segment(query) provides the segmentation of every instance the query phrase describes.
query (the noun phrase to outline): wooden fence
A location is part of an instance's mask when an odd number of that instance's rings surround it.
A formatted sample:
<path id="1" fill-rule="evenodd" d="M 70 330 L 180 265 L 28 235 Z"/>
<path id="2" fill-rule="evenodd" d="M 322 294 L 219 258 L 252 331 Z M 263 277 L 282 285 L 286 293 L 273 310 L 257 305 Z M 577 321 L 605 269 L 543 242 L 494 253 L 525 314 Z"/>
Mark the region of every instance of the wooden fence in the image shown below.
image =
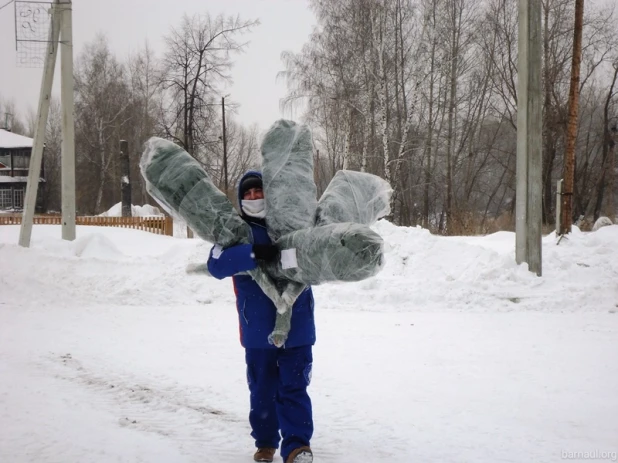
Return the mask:
<path id="1" fill-rule="evenodd" d="M 88 216 L 78 216 L 76 219 L 76 225 L 82 225 L 103 226 L 127 228 L 142 230 L 157 234 L 164 235 L 173 236 L 173 221 L 171 217 L 110 217 Z M 35 215 L 33 219 L 33 224 L 38 224 L 61 225 L 61 216 L 49 216 Z M 20 225 L 22 221 L 21 215 L 0 215 L 0 225 Z"/>

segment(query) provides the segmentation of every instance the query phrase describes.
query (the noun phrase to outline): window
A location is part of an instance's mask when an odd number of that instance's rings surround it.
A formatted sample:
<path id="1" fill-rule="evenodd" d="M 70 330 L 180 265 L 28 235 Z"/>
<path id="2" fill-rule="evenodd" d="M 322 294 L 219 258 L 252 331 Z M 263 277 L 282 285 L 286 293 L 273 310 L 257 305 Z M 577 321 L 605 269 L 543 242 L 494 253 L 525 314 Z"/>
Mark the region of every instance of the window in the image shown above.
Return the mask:
<path id="1" fill-rule="evenodd" d="M 25 168 L 27 169 L 29 167 L 30 157 L 29 155 L 25 155 L 23 151 L 20 152 L 15 154 L 14 155 L 13 159 L 14 163 L 14 168 Z"/>
<path id="2" fill-rule="evenodd" d="M 9 187 L 4 189 L 0 189 L 0 209 L 11 209 L 13 206 L 13 202 L 12 191 Z"/>
<path id="3" fill-rule="evenodd" d="M 13 207 L 19 209 L 23 209 L 24 197 L 24 189 L 22 188 L 15 188 L 13 191 L 14 195 L 13 196 Z"/>

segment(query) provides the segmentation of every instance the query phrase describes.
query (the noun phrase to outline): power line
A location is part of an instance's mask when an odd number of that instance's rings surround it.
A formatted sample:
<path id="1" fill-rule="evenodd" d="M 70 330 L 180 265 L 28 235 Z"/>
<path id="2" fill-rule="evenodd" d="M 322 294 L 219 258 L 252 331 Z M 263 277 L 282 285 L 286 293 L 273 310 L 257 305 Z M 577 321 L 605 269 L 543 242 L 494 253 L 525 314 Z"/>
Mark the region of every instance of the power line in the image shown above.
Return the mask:
<path id="1" fill-rule="evenodd" d="M 16 0 L 11 0 L 5 4 L 4 5 L 0 7 L 0 11 L 1 10 L 7 6 L 15 1 Z"/>

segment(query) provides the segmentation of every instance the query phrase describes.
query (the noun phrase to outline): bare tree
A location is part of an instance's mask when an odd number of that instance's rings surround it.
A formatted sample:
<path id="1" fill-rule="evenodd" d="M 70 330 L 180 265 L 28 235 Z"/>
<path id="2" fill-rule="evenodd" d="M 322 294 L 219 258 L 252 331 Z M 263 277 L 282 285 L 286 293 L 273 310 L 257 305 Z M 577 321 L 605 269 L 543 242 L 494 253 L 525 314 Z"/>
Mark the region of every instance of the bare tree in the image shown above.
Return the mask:
<path id="1" fill-rule="evenodd" d="M 15 102 L 13 100 L 3 99 L 0 94 L 0 128 L 7 128 L 17 134 L 25 135 L 27 132 L 27 127 L 22 120 L 19 112 L 16 108 Z"/>
<path id="2" fill-rule="evenodd" d="M 47 211 L 58 212 L 61 210 L 61 152 L 62 130 L 62 115 L 60 101 L 56 98 L 52 98 L 50 106 L 46 129 L 43 159 L 43 169 L 45 176 L 45 183 L 41 185 L 44 202 L 43 208 Z M 35 128 L 37 115 L 32 109 L 28 116 L 28 131 L 29 135 L 33 136 Z"/>
<path id="3" fill-rule="evenodd" d="M 145 204 L 151 199 L 146 191 L 146 184 L 139 172 L 139 154 L 145 141 L 153 135 L 163 135 L 164 131 L 162 127 L 159 110 L 161 106 L 161 73 L 160 64 L 147 42 L 143 48 L 128 58 L 128 74 L 131 97 L 133 103 L 130 109 L 133 130 L 124 136 L 129 143 L 130 163 L 130 169 L 132 182 L 140 185 L 132 187 L 133 200 L 138 204 Z"/>
<path id="4" fill-rule="evenodd" d="M 301 53 L 283 55 L 290 91 L 285 103 L 305 102 L 305 119 L 315 127 L 317 177 L 322 185 L 340 168 L 357 169 L 384 176 L 395 189 L 392 221 L 404 224 L 419 223 L 444 233 L 488 230 L 493 220 L 505 215 L 504 224 L 513 224 L 515 185 L 517 83 L 517 4 L 510 0 L 482 0 L 472 2 L 457 0 L 311 0 L 318 24 Z M 549 223 L 554 200 L 552 186 L 563 164 L 559 156 L 565 145 L 569 64 L 572 58 L 573 8 L 572 0 L 543 0 L 544 89 L 543 174 L 544 190 L 544 220 Z M 575 188 L 585 194 L 579 209 L 588 204 L 599 184 L 601 146 L 602 110 L 601 88 L 608 89 L 604 64 L 616 44 L 616 30 L 611 28 L 613 11 L 593 8 L 583 18 L 581 92 L 587 99 L 581 103 L 587 126 L 577 130 L 586 132 L 586 143 L 574 147 L 588 162 L 578 166 L 584 174 L 575 181 Z M 469 228 L 469 222 L 477 220 L 477 225 Z"/>
<path id="5" fill-rule="evenodd" d="M 133 103 L 127 82 L 124 68 L 110 52 L 105 37 L 99 36 L 91 43 L 86 45 L 77 62 L 75 74 L 75 93 L 77 170 L 78 210 L 90 213 L 101 213 L 104 202 L 119 201 L 119 188 L 110 188 L 117 176 L 118 141 L 129 128 L 129 123 L 132 119 L 129 109 Z"/>
<path id="6" fill-rule="evenodd" d="M 167 48 L 163 61 L 163 73 L 161 82 L 166 94 L 162 101 L 163 126 L 166 136 L 180 144 L 187 152 L 194 155 L 209 142 L 207 134 L 209 122 L 216 118 L 214 97 L 219 94 L 219 85 L 231 80 L 230 71 L 232 65 L 231 54 L 243 51 L 246 44 L 238 41 L 237 37 L 257 25 L 259 21 L 243 21 L 238 17 L 228 17 L 220 16 L 213 18 L 207 15 L 184 16 L 179 28 L 175 28 L 165 37 Z"/>
<path id="7" fill-rule="evenodd" d="M 603 108 L 603 132 L 602 143 L 601 166 L 601 172 L 594 204 L 594 208 L 593 217 L 595 221 L 599 218 L 603 206 L 603 202 L 607 187 L 608 193 L 608 201 L 607 214 L 613 219 L 615 216 L 615 211 L 613 206 L 614 192 L 613 188 L 614 180 L 615 161 L 614 157 L 616 140 L 614 139 L 616 134 L 618 121 L 614 120 L 612 125 L 610 110 L 613 98 L 618 94 L 615 88 L 618 77 L 618 60 L 613 65 L 614 70 Z"/>
<path id="8" fill-rule="evenodd" d="M 223 166 L 223 143 L 211 144 L 198 158 L 217 186 L 228 195 L 230 199 L 235 200 L 235 186 L 245 172 L 250 169 L 258 170 L 261 163 L 258 138 L 258 129 L 256 125 L 246 128 L 236 122 L 232 118 L 228 118 L 226 125 L 227 153 L 228 181 L 228 191 L 225 191 L 225 174 Z M 212 128 L 211 138 L 220 138 L 218 129 Z"/>

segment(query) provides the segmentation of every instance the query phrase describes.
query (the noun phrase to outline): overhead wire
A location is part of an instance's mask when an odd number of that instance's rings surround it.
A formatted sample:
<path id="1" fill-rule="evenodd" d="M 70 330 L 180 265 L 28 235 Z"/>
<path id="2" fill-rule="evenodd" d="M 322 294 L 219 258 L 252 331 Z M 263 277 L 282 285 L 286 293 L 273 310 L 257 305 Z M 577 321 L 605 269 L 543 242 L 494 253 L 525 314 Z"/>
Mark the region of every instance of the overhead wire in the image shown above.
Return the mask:
<path id="1" fill-rule="evenodd" d="M 0 7 L 0 11 L 1 10 L 7 6 L 12 3 L 14 3 L 15 0 L 11 0 L 5 4 L 4 5 Z"/>

